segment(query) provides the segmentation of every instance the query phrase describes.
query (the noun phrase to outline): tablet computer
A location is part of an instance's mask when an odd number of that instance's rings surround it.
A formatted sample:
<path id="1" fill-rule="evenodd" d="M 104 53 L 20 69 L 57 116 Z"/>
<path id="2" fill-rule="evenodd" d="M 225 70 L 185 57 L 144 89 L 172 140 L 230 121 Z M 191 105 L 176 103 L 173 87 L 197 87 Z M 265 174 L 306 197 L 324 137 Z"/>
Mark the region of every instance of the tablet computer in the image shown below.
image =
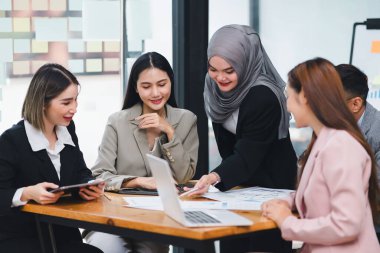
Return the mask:
<path id="1" fill-rule="evenodd" d="M 93 185 L 97 185 L 105 181 L 93 180 L 92 180 L 86 183 L 75 184 L 71 185 L 63 186 L 53 189 L 48 190 L 49 192 L 54 193 L 62 191 L 65 191 L 70 190 L 76 188 L 85 187 Z"/>
<path id="2" fill-rule="evenodd" d="M 139 187 L 135 188 L 122 188 L 117 192 L 121 194 L 134 195 L 145 195 L 158 196 L 158 194 L 157 190 L 148 189 Z M 185 192 L 184 187 L 188 187 L 190 188 L 194 187 L 194 183 L 191 183 L 189 182 L 185 184 L 177 184 L 175 185 L 178 191 L 178 194 L 181 194 Z"/>
<path id="3" fill-rule="evenodd" d="M 158 194 L 157 190 L 154 190 L 142 188 L 122 188 L 117 192 L 121 194 L 134 195 L 145 195 L 158 196 Z"/>

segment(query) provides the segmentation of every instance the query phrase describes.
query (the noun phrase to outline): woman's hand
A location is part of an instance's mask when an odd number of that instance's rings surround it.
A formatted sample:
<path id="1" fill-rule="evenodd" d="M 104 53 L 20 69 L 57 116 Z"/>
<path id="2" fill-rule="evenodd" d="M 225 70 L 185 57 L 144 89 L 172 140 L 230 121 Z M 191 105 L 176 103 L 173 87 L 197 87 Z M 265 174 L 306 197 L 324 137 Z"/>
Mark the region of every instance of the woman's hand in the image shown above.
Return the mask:
<path id="1" fill-rule="evenodd" d="M 98 198 L 104 194 L 105 182 L 101 180 L 99 180 L 100 183 L 96 185 L 93 185 L 85 187 L 81 187 L 79 190 L 79 195 L 82 199 L 87 200 L 93 200 Z"/>
<path id="2" fill-rule="evenodd" d="M 31 186 L 25 187 L 21 196 L 20 200 L 22 201 L 26 201 L 33 200 L 38 203 L 41 204 L 51 204 L 56 202 L 64 193 L 63 191 L 58 192 L 54 193 L 49 192 L 48 189 L 53 189 L 58 188 L 58 185 L 52 183 L 44 182 Z"/>
<path id="3" fill-rule="evenodd" d="M 163 118 L 156 113 L 147 113 L 149 114 L 144 114 L 136 118 L 137 121 L 139 121 L 139 128 L 144 129 L 152 128 L 156 128 L 167 135 L 169 141 L 171 141 L 173 137 L 174 133 L 174 130 L 172 126 Z"/>
<path id="4" fill-rule="evenodd" d="M 280 227 L 281 227 L 284 220 L 288 217 L 292 215 L 289 203 L 283 200 L 278 199 L 274 199 L 266 202 L 262 204 L 261 209 L 262 207 L 262 215 L 276 222 L 276 224 Z"/>
<path id="5" fill-rule="evenodd" d="M 143 188 L 147 189 L 156 190 L 157 188 L 155 180 L 153 177 L 137 177 L 130 180 L 125 183 L 123 183 L 122 187 L 127 188 Z"/>
<path id="6" fill-rule="evenodd" d="M 188 196 L 201 195 L 207 192 L 208 192 L 208 190 L 209 186 L 215 184 L 217 181 L 218 183 L 218 178 L 212 173 L 211 173 L 207 175 L 203 175 L 198 181 L 193 188 L 189 188 L 185 187 L 184 190 L 187 191 L 195 189 L 197 189 L 188 194 Z"/>

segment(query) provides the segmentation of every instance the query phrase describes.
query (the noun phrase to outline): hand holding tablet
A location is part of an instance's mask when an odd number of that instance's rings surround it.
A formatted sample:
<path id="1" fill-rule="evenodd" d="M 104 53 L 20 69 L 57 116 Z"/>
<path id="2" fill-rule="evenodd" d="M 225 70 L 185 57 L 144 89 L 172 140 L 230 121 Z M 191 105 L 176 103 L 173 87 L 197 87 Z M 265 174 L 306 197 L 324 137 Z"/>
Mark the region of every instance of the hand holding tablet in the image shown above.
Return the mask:
<path id="1" fill-rule="evenodd" d="M 50 189 L 49 192 L 54 193 L 62 191 L 65 191 L 77 188 L 86 187 L 94 185 L 98 185 L 104 182 L 105 181 L 101 180 L 97 179 L 98 180 L 90 180 L 90 181 L 86 183 L 76 184 L 64 186 L 59 187 L 54 189 Z"/>

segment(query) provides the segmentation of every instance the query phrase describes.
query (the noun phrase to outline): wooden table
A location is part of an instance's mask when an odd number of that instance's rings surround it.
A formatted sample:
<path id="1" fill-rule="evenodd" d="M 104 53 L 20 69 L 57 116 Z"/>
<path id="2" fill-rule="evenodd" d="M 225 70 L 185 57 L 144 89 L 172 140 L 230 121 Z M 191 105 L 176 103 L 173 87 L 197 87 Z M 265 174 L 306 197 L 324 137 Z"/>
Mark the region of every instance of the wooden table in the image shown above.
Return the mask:
<path id="1" fill-rule="evenodd" d="M 173 220 L 162 211 L 157 211 L 129 208 L 124 206 L 123 195 L 111 193 L 107 193 L 111 200 L 102 197 L 94 201 L 86 201 L 74 200 L 71 198 L 63 198 L 53 205 L 41 205 L 34 203 L 29 203 L 21 209 L 25 212 L 29 212 L 35 214 L 37 222 L 47 222 L 51 230 L 51 224 L 58 224 L 67 226 L 76 227 L 105 232 L 136 239 L 146 239 L 194 250 L 198 252 L 215 252 L 214 241 L 224 238 L 232 238 L 243 237 L 258 231 L 276 228 L 275 223 L 261 216 L 261 211 L 237 211 L 235 212 L 253 221 L 253 225 L 245 227 L 236 227 L 238 226 L 224 227 L 188 228 L 183 226 Z M 52 237 L 52 242 L 54 245 L 54 237 Z"/>

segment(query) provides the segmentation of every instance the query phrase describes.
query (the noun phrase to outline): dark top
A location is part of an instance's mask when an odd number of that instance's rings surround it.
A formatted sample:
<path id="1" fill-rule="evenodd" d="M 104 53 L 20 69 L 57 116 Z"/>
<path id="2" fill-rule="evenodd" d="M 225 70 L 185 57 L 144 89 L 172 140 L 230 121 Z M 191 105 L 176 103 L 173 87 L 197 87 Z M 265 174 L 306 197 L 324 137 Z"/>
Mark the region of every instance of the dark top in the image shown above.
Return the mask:
<path id="1" fill-rule="evenodd" d="M 25 130 L 24 121 L 20 121 L 18 124 L 7 130 L 0 137 L 0 244 L 5 240 L 12 238 L 37 237 L 36 225 L 33 216 L 29 214 L 21 212 L 19 207 L 11 208 L 13 196 L 18 188 L 34 185 L 43 182 L 50 182 L 61 186 L 86 182 L 92 178 L 91 171 L 87 168 L 78 144 L 78 139 L 75 133 L 75 126 L 73 122 L 67 127 L 73 141 L 76 146 L 66 145 L 60 153 L 61 168 L 60 173 L 60 181 L 57 175 L 55 168 L 48 155 L 46 149 L 35 152 L 34 153 L 29 143 Z M 54 225 L 54 231 L 56 235 L 57 243 L 62 239 L 67 241 L 74 240 L 82 241 L 78 229 Z M 44 235 L 47 232 L 46 227 L 42 227 Z"/>
<path id="2" fill-rule="evenodd" d="M 222 181 L 215 186 L 223 191 L 239 185 L 248 186 L 258 186 L 272 188 L 295 189 L 297 165 L 296 166 L 297 158 L 289 137 L 279 140 L 278 137 L 278 130 L 281 117 L 281 113 L 279 101 L 273 92 L 266 86 L 261 85 L 252 87 L 242 102 L 239 108 L 239 113 L 236 131 L 236 135 L 225 129 L 221 124 L 213 123 L 214 132 L 219 151 L 223 161 L 214 171 L 218 173 Z"/>

